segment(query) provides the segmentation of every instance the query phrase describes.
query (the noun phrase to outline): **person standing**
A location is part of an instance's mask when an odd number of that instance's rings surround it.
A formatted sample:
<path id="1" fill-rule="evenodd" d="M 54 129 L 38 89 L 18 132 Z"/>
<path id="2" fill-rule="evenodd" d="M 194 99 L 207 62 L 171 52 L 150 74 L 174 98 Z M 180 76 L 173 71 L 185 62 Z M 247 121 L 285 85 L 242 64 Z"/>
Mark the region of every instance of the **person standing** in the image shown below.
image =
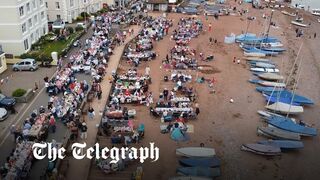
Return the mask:
<path id="1" fill-rule="evenodd" d="M 195 105 L 195 112 L 198 117 L 199 112 L 200 114 L 199 104 L 197 102 Z"/>
<path id="2" fill-rule="evenodd" d="M 15 142 L 16 138 L 17 140 L 16 132 L 16 128 L 14 124 L 10 127 L 10 133 L 13 137 Z"/>
<path id="3" fill-rule="evenodd" d="M 148 76 L 150 75 L 150 72 L 151 70 L 149 66 L 148 65 L 145 69 L 145 75 Z"/>
<path id="4" fill-rule="evenodd" d="M 51 132 L 55 133 L 56 129 L 55 120 L 54 116 L 51 116 L 49 122 L 49 126 L 51 130 Z"/>
<path id="5" fill-rule="evenodd" d="M 316 38 L 317 34 L 315 32 L 314 35 L 314 40 Z"/>
<path id="6" fill-rule="evenodd" d="M 80 129 L 81 133 L 81 139 L 87 139 L 87 126 L 85 122 L 83 122 Z"/>
<path id="7" fill-rule="evenodd" d="M 213 39 L 211 36 L 209 39 L 209 44 L 212 45 Z"/>
<path id="8" fill-rule="evenodd" d="M 168 96 L 169 92 L 167 89 L 168 88 L 164 88 L 163 92 L 164 100 L 168 100 Z"/>
<path id="9" fill-rule="evenodd" d="M 212 28 L 212 26 L 210 22 L 208 31 L 211 32 Z"/>
<path id="10" fill-rule="evenodd" d="M 90 106 L 88 110 L 88 116 L 90 120 L 94 120 L 93 119 L 95 115 L 94 109 Z"/>

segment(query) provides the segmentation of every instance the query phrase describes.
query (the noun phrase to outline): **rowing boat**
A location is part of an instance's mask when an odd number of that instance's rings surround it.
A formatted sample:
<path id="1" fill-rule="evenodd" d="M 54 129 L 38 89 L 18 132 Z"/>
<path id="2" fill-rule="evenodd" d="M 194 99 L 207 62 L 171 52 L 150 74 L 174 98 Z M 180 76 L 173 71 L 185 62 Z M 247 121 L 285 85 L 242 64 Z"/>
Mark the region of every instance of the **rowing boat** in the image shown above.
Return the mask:
<path id="1" fill-rule="evenodd" d="M 282 10 L 284 11 L 281 11 L 282 14 L 287 15 L 293 17 L 295 17 L 297 15 L 293 13 L 290 13 L 286 11 Z"/>
<path id="2" fill-rule="evenodd" d="M 241 146 L 241 150 L 247 151 L 250 152 L 261 155 L 271 156 L 280 155 L 281 151 L 282 150 L 278 147 L 276 147 L 268 145 L 256 144 L 244 144 Z"/>
<path id="3" fill-rule="evenodd" d="M 291 21 L 291 24 L 302 27 L 306 27 L 309 25 L 305 24 L 295 21 Z"/>
<path id="4" fill-rule="evenodd" d="M 263 74 L 259 74 L 258 77 L 262 79 L 271 80 L 275 81 L 278 80 L 283 80 L 284 78 L 284 77 L 278 74 L 274 73 L 261 73 Z"/>
<path id="5" fill-rule="evenodd" d="M 215 154 L 215 150 L 212 148 L 196 147 L 186 147 L 184 148 L 180 148 L 176 149 L 176 154 L 181 156 L 190 157 L 213 157 Z"/>
<path id="6" fill-rule="evenodd" d="M 276 102 L 276 103 L 270 105 L 264 106 L 268 109 L 272 111 L 274 111 L 278 112 L 282 114 L 299 114 L 304 112 L 303 107 L 301 106 L 290 105 L 290 104 L 280 102 Z"/>
<path id="7" fill-rule="evenodd" d="M 263 135 L 270 138 L 275 139 L 279 139 L 296 140 L 300 140 L 301 138 L 299 134 L 297 133 L 286 131 L 275 127 L 271 127 L 269 126 L 267 127 L 259 127 L 257 128 L 257 132 L 259 135 Z"/>

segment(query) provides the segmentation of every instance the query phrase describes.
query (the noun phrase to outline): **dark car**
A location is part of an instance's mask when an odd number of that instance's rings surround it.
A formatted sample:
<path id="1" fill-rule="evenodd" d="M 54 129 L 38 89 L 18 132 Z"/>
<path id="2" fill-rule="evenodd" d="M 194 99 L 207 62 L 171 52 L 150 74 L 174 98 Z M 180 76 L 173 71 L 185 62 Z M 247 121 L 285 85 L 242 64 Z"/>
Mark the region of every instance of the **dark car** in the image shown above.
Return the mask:
<path id="1" fill-rule="evenodd" d="M 5 107 L 3 108 L 9 109 L 13 107 L 16 103 L 15 99 L 11 97 L 8 97 L 2 94 L 0 94 L 0 107 Z"/>
<path id="2" fill-rule="evenodd" d="M 188 7 L 184 7 L 184 10 L 183 8 L 182 13 L 190 15 L 199 15 L 199 13 L 197 9 L 197 8 L 186 6 Z"/>

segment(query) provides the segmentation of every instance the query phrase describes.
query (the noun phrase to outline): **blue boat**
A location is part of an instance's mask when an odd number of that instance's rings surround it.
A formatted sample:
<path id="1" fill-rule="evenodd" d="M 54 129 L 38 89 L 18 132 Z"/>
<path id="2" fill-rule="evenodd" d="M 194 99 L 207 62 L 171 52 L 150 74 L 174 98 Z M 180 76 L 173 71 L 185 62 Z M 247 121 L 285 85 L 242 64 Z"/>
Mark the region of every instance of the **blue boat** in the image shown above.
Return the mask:
<path id="1" fill-rule="evenodd" d="M 221 164 L 220 159 L 216 157 L 211 157 L 207 158 L 184 158 L 179 160 L 180 164 L 184 166 L 195 167 L 219 167 Z"/>
<path id="2" fill-rule="evenodd" d="M 218 177 L 222 174 L 221 173 L 220 168 L 216 168 L 202 167 L 179 167 L 181 168 L 177 168 L 177 173 L 179 173 L 188 176 L 194 176 L 209 177 L 211 178 Z"/>
<path id="3" fill-rule="evenodd" d="M 282 149 L 300 149 L 304 147 L 304 145 L 301 141 L 287 140 L 262 140 L 257 142 L 258 144 L 269 145 L 281 148 Z"/>
<path id="4" fill-rule="evenodd" d="M 266 51 L 279 52 L 283 52 L 287 50 L 283 48 L 273 47 L 260 47 L 262 48 L 257 47 L 260 49 Z"/>
<path id="5" fill-rule="evenodd" d="M 256 34 L 248 33 L 244 34 L 241 34 L 237 36 L 236 37 L 236 41 L 239 42 L 244 40 L 248 38 L 255 38 L 256 36 Z"/>
<path id="6" fill-rule="evenodd" d="M 241 47 L 245 52 L 252 53 L 262 53 L 268 55 L 272 55 L 270 56 L 274 55 L 278 55 L 280 53 L 276 52 L 262 50 L 254 47 L 250 47 L 244 46 L 242 47 Z"/>
<path id="7" fill-rule="evenodd" d="M 279 91 L 275 92 L 269 91 L 263 92 L 267 95 L 275 97 L 279 97 L 283 98 L 290 99 L 290 102 L 293 96 L 293 102 L 298 103 L 305 105 L 312 105 L 315 103 L 310 99 L 308 98 L 297 94 L 293 94 L 293 93 L 287 90 L 282 90 L 284 91 Z"/>
<path id="8" fill-rule="evenodd" d="M 257 86 L 256 89 L 258 92 L 264 92 L 262 93 L 269 92 L 273 92 L 271 91 L 276 92 L 283 91 L 283 88 L 280 88 L 276 87 L 278 88 L 271 87 L 267 87 Z"/>
<path id="9" fill-rule="evenodd" d="M 288 131 L 297 133 L 303 136 L 316 136 L 317 134 L 317 130 L 314 128 L 308 127 L 298 124 L 297 124 L 290 119 L 289 118 L 276 116 L 270 116 L 272 117 L 267 117 L 267 123 L 275 127 Z"/>
<path id="10" fill-rule="evenodd" d="M 273 103 L 278 102 L 287 103 L 285 104 L 290 104 L 298 106 L 304 105 L 298 102 L 294 102 L 294 100 L 291 104 L 291 99 L 289 98 L 279 97 L 273 96 L 269 96 L 264 94 L 265 97 L 267 102 Z"/>
<path id="11" fill-rule="evenodd" d="M 257 37 L 252 34 L 248 34 L 250 35 L 241 35 L 236 37 L 236 41 L 239 42 L 246 44 L 253 44 L 268 43 L 272 43 L 279 42 L 279 40 L 275 37 Z"/>

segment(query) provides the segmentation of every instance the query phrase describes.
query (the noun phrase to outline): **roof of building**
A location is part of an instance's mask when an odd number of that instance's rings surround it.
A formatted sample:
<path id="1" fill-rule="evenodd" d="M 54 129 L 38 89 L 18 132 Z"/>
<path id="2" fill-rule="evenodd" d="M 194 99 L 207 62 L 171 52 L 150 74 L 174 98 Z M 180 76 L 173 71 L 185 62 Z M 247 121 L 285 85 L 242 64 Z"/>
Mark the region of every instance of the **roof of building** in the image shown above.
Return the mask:
<path id="1" fill-rule="evenodd" d="M 0 55 L 4 54 L 4 52 L 0 50 Z"/>
<path id="2" fill-rule="evenodd" d="M 168 0 L 148 0 L 147 4 L 168 4 Z"/>

